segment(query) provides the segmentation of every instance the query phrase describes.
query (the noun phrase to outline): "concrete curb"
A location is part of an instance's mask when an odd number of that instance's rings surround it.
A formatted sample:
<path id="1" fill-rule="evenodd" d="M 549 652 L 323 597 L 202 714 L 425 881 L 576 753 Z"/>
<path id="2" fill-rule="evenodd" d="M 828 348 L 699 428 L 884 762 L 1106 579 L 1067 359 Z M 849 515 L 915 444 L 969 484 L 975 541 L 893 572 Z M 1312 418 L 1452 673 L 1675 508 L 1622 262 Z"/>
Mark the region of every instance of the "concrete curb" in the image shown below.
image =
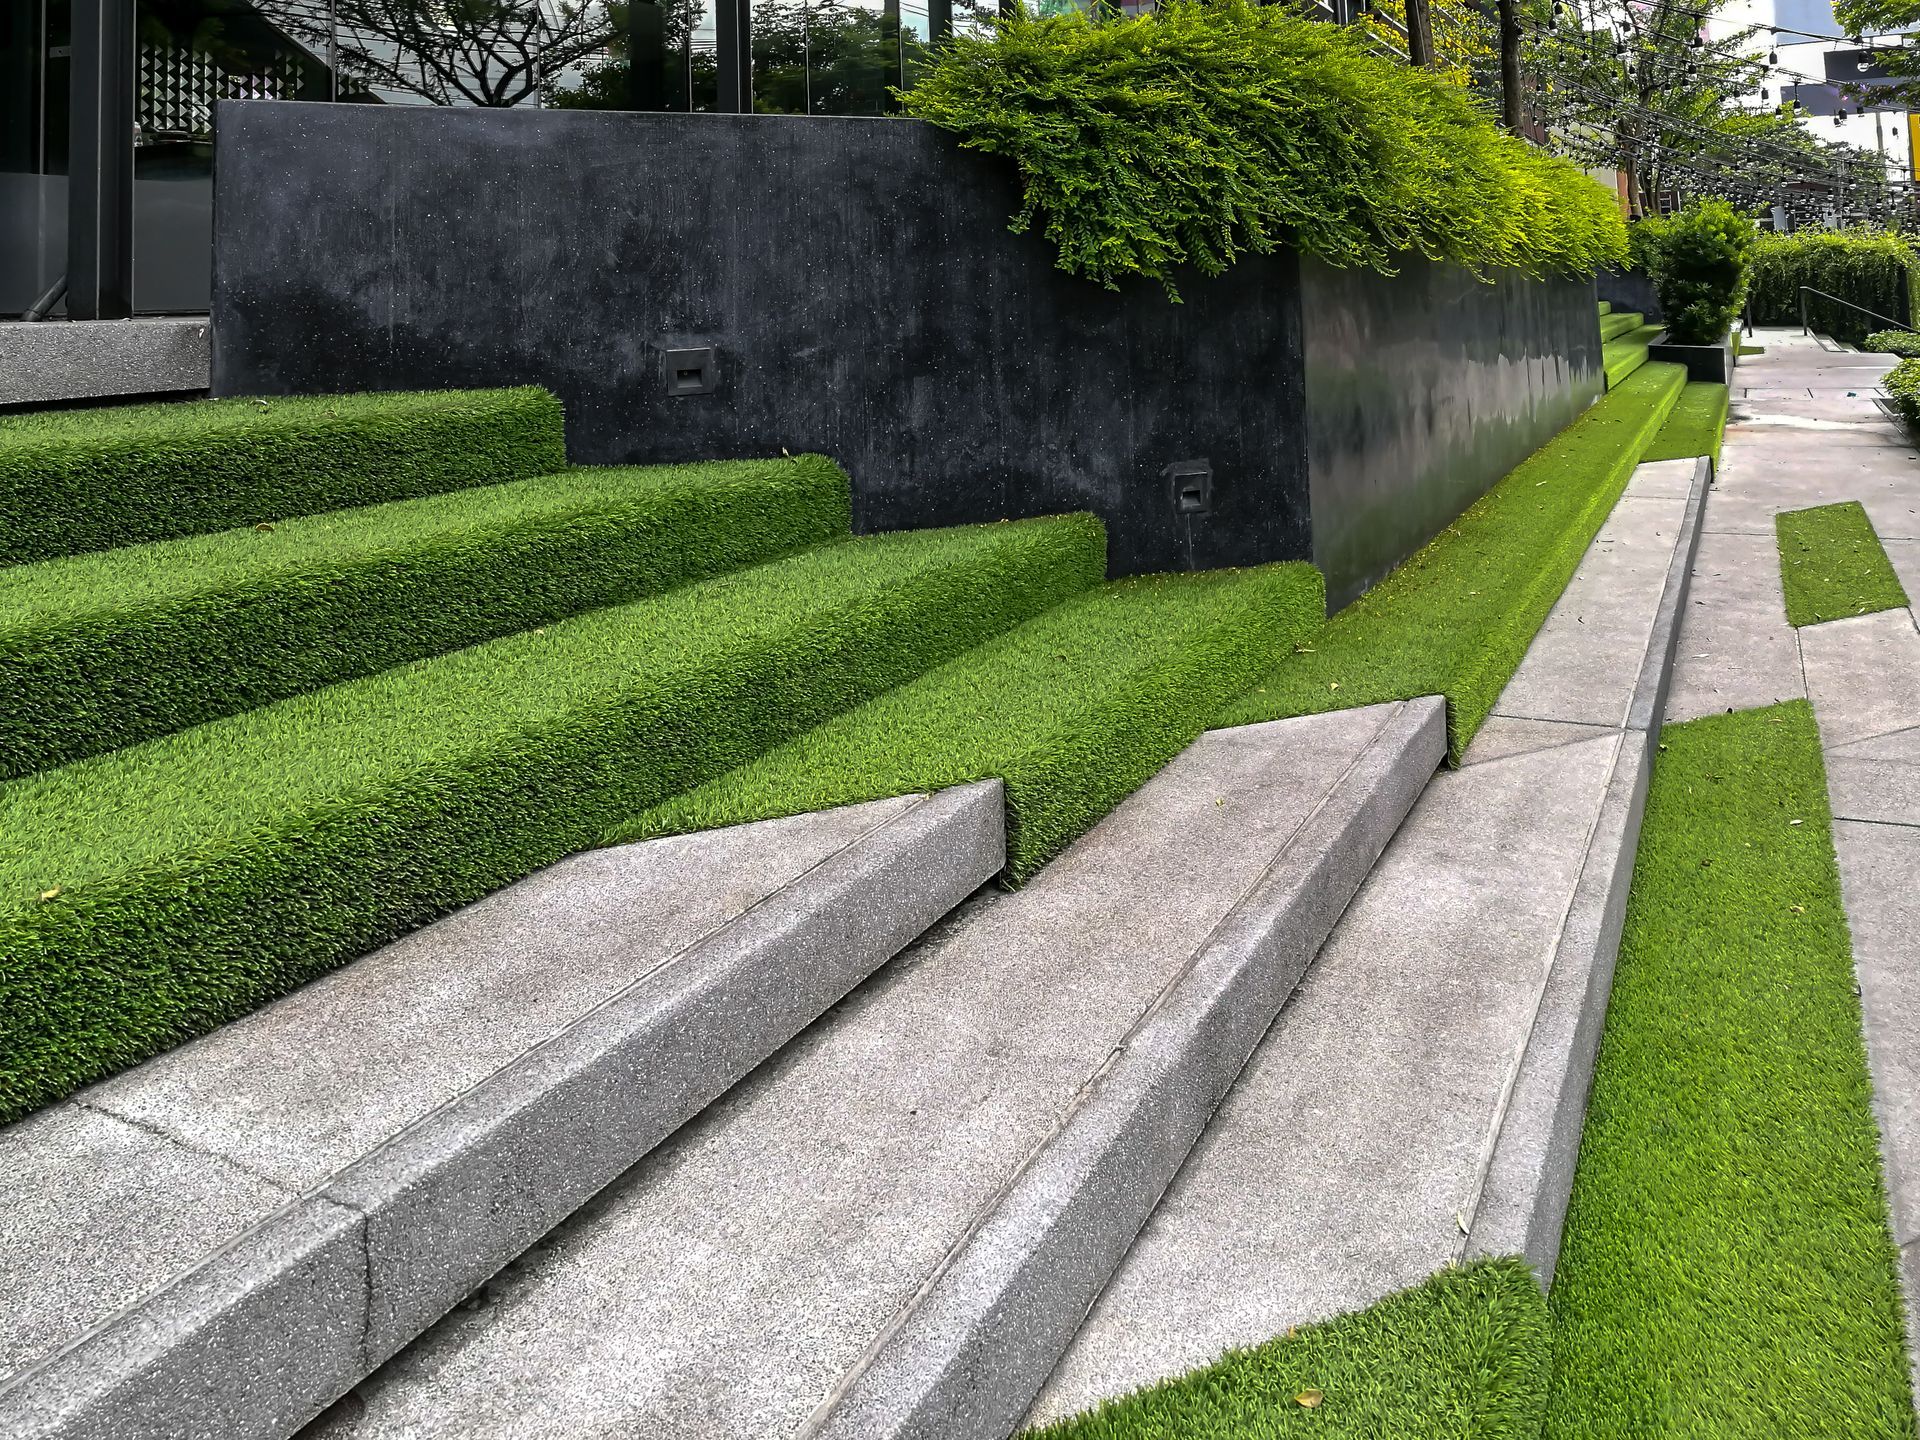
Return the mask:
<path id="1" fill-rule="evenodd" d="M 1588 843 L 1588 853 L 1559 937 L 1509 1095 L 1493 1129 L 1478 1196 L 1462 1246 L 1462 1257 L 1524 1255 L 1544 1288 L 1550 1285 L 1556 1264 L 1619 946 L 1647 791 L 1701 528 L 1712 464 L 1704 456 L 1696 464 L 1688 503 L 1607 790 Z"/>
<path id="2" fill-rule="evenodd" d="M 0 323 L 0 409 L 87 399 L 122 399 L 207 391 L 210 383 L 210 320 L 204 316 L 76 323 L 56 320 Z"/>
<path id="3" fill-rule="evenodd" d="M 1376 860 L 1445 756 L 1445 704 L 1436 696 L 1404 703 L 1261 879 L 1143 1017 L 1083 1092 L 1061 1127 L 1031 1156 L 983 1218 L 799 1433 L 805 1437 L 1006 1436 L 1016 1427 L 1203 1130 Z"/>
<path id="4" fill-rule="evenodd" d="M 794 1036 L 1004 866 L 1004 813 L 1001 782 L 987 781 L 935 793 L 888 821 L 347 1168 L 157 1292 L 148 1296 L 0 1390 L 0 1433 L 10 1437 L 281 1437 L 299 1428 Z"/>

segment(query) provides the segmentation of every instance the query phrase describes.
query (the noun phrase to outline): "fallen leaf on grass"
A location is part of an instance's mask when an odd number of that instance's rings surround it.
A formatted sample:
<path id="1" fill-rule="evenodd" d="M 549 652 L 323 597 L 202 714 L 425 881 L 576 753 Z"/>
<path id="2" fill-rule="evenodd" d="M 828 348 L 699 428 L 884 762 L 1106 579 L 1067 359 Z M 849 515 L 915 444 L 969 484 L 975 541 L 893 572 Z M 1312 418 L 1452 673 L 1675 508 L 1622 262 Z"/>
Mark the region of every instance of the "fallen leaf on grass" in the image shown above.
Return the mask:
<path id="1" fill-rule="evenodd" d="M 40 893 L 39 898 L 43 901 L 48 901 L 53 899 L 60 895 L 62 887 L 56 885 L 51 888 Z"/>
<path id="2" fill-rule="evenodd" d="M 1321 1405 L 1324 1397 L 1322 1391 L 1310 1389 L 1301 1392 L 1295 1396 L 1296 1404 L 1304 1408 L 1316 1408 Z"/>

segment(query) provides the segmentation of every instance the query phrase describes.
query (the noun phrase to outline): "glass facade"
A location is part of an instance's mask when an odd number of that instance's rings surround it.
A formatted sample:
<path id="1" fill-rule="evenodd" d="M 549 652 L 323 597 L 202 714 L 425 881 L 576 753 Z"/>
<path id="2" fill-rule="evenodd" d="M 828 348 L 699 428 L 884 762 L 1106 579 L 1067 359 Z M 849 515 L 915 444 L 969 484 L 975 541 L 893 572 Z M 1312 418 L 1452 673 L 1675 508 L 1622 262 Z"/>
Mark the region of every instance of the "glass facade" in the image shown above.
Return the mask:
<path id="1" fill-rule="evenodd" d="M 74 96 L 74 76 L 122 77 L 132 96 L 131 308 L 138 313 L 189 313 L 206 309 L 209 284 L 214 105 L 219 99 L 256 98 L 324 102 L 755 112 L 800 115 L 884 115 L 898 111 L 892 90 L 909 84 L 939 35 L 984 24 L 999 0 L 699 0 L 7 0 L 0 8 L 0 316 L 20 316 L 60 281 L 68 266 L 69 140 L 75 113 L 96 113 L 112 139 L 126 114 L 91 92 Z M 80 43 L 127 48 L 101 65 L 75 59 L 75 6 L 86 7 Z"/>

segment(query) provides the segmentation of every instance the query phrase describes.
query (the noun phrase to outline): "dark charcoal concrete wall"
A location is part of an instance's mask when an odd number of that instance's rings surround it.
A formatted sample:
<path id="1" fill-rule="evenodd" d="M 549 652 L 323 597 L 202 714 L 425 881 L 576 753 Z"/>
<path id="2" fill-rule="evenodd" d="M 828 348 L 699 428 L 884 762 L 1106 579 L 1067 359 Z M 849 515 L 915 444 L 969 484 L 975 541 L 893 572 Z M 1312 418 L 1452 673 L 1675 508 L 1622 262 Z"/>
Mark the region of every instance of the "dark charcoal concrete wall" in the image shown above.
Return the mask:
<path id="1" fill-rule="evenodd" d="M 1664 317 L 1653 282 L 1647 274 L 1637 271 L 1609 271 L 1601 272 L 1596 278 L 1597 299 L 1611 303 L 1615 311 L 1641 313 L 1649 323 L 1663 323 Z"/>
<path id="2" fill-rule="evenodd" d="M 1327 576 L 1330 606 L 1352 599 L 1456 517 L 1496 481 L 1586 409 L 1605 389 L 1593 282 L 1585 280 L 1534 280 L 1508 274 L 1489 284 L 1456 269 L 1408 258 L 1395 278 L 1335 269 L 1312 259 L 1301 262 L 1314 559 Z"/>
<path id="3" fill-rule="evenodd" d="M 1010 169 L 919 123 L 877 119 L 642 115 L 239 102 L 220 106 L 215 234 L 215 394 L 543 383 L 566 402 L 572 458 L 587 463 L 670 461 L 820 450 L 853 474 L 858 528 L 875 530 L 1090 508 L 1108 522 L 1114 573 L 1214 567 L 1310 555 L 1297 264 L 1286 256 L 1241 265 L 1224 281 L 1189 280 L 1179 307 L 1146 285 L 1116 295 L 1057 271 L 1048 242 L 1005 232 L 1018 197 Z M 669 399 L 662 382 L 661 349 L 712 345 L 721 358 L 717 393 Z M 1198 456 L 1214 466 L 1212 514 L 1176 519 L 1162 468 Z"/>

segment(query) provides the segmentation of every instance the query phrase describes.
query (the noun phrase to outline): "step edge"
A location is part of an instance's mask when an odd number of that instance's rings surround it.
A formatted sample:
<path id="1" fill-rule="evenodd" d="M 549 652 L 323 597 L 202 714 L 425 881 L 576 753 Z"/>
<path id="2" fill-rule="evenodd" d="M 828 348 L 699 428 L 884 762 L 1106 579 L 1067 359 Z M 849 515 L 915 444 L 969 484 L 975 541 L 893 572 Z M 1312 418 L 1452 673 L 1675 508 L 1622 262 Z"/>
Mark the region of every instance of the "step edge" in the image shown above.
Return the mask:
<path id="1" fill-rule="evenodd" d="M 797 1435 L 812 1440 L 883 1436 L 1005 1436 L 1017 1426 L 1217 1108 L 1352 898 L 1446 755 L 1444 700 L 1431 696 L 1401 702 L 1277 858 L 1123 1043 L 1067 1121 L 1026 1161 L 977 1226 L 955 1247 L 909 1308 L 829 1394 Z"/>
<path id="2" fill-rule="evenodd" d="M 1511 1089 L 1490 1127 L 1489 1153 L 1457 1253 L 1458 1259 L 1518 1255 L 1527 1259 L 1544 1290 L 1555 1270 L 1620 942 L 1650 775 L 1677 651 L 1678 634 L 1698 549 L 1712 466 L 1707 457 L 1697 457 L 1686 511 L 1617 754 L 1574 891 L 1542 983 L 1534 1019 L 1515 1059 Z"/>
<path id="3" fill-rule="evenodd" d="M 1001 781 L 987 780 L 941 790 L 876 826 L 689 947 L 126 1308 L 0 1384 L 0 1432 L 10 1437 L 83 1437 L 120 1429 L 135 1415 L 149 1428 L 137 1433 L 281 1437 L 306 1423 L 801 1030 L 1004 867 L 1005 808 Z M 433 1243 L 445 1191 L 465 1196 L 490 1218 L 502 1183 L 517 1185 L 522 1206 L 508 1240 L 475 1253 L 445 1255 Z M 800 1014 L 739 1005 L 772 970 L 766 959 L 799 949 L 783 978 L 825 954 Z M 676 1046 L 687 1051 L 678 1082 L 622 1097 L 619 1072 L 637 1054 Z M 730 1040 L 730 1063 L 717 1087 L 703 1071 L 704 1044 L 688 1035 Z M 380 1314 L 381 1291 L 399 1272 L 417 1284 L 406 1313 Z M 895 880 L 934 871 L 912 905 L 900 904 Z M 728 1022 L 757 1022 L 746 1034 L 727 1036 Z M 665 1114 L 649 1114 L 648 1099 L 664 1092 Z M 427 1245 L 408 1243 L 424 1214 Z M 808 946 L 808 929 L 826 929 L 825 945 Z M 624 1123 L 638 1134 L 622 1138 L 609 1122 Z M 876 914 L 894 922 L 874 936 Z M 228 1391 L 209 1377 L 232 1376 Z"/>

